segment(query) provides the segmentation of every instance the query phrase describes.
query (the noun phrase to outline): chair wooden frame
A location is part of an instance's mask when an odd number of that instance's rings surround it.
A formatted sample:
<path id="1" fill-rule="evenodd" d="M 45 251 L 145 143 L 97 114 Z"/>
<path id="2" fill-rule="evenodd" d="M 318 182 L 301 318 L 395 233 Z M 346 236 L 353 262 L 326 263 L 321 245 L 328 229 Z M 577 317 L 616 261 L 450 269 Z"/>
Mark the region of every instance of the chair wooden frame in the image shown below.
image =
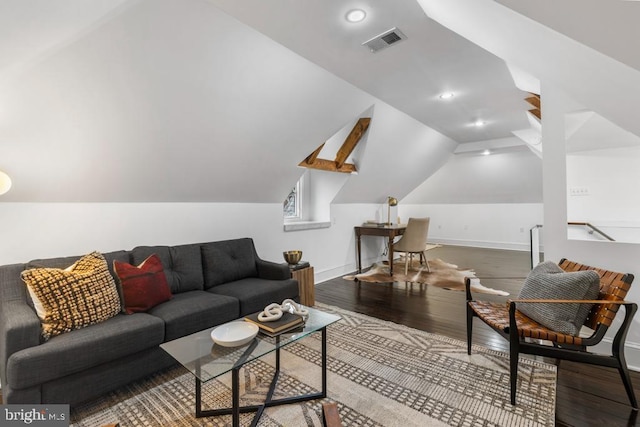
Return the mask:
<path id="1" fill-rule="evenodd" d="M 500 303 L 476 301 L 472 299 L 470 278 L 465 279 L 467 302 L 467 352 L 471 355 L 473 318 L 476 316 L 510 342 L 510 372 L 511 404 L 516 404 L 518 358 L 520 354 L 529 354 L 602 366 L 618 369 L 631 406 L 637 411 L 638 406 L 624 354 L 624 345 L 629 328 L 637 309 L 637 304 L 624 300 L 634 278 L 632 274 L 619 273 L 592 267 L 562 259 L 558 265 L 567 272 L 586 270 L 595 270 L 600 276 L 600 293 L 597 300 L 531 300 L 516 299 L 508 300 L 506 305 Z M 587 337 L 568 335 L 551 330 L 534 321 L 517 310 L 517 305 L 526 303 L 583 303 L 594 304 L 584 324 L 594 332 Z M 611 356 L 591 352 L 587 349 L 601 342 L 621 306 L 625 307 L 625 316 L 613 339 Z M 533 340 L 543 340 L 552 343 L 541 343 Z"/>

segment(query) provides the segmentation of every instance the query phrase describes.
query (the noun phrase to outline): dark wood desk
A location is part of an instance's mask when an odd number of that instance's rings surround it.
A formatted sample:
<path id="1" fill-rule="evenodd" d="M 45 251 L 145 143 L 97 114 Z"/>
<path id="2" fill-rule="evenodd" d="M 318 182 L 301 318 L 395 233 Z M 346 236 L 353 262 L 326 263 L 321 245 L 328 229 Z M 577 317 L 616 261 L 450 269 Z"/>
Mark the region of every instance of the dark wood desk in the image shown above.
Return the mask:
<path id="1" fill-rule="evenodd" d="M 388 259 L 389 265 L 390 275 L 393 275 L 393 251 L 391 250 L 395 237 L 402 235 L 406 229 L 406 225 L 399 224 L 401 225 L 379 226 L 355 226 L 354 228 L 356 236 L 357 256 L 357 263 L 358 273 L 361 273 L 361 236 L 365 235 L 387 237 L 389 241 Z"/>

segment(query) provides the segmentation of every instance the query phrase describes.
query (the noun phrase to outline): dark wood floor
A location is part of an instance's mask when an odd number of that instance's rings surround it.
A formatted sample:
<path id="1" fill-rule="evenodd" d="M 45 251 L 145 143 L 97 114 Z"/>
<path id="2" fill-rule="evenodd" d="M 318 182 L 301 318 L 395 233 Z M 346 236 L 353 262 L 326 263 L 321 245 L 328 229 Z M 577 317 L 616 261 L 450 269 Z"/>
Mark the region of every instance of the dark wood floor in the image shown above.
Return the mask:
<path id="1" fill-rule="evenodd" d="M 413 284 L 397 283 L 389 284 L 354 282 L 337 278 L 315 285 L 316 301 L 427 331 L 466 341 L 465 297 L 463 292 L 450 291 Z M 616 370 L 563 361 L 559 367 L 556 409 L 556 426 L 622 426 L 635 425 L 636 412 L 631 410 L 620 378 Z M 525 277 L 530 269 L 529 252 L 446 246 L 428 251 L 429 258 L 439 258 L 463 268 L 473 268 L 478 277 L 487 277 L 481 281 L 484 286 L 503 289 L 517 296 L 522 282 L 517 279 L 489 279 L 489 277 Z M 508 343 L 477 319 L 474 328 L 474 343 L 499 350 L 508 351 Z M 632 376 L 637 396 L 640 396 L 640 373 L 633 371 Z M 505 301 L 503 297 L 482 294 L 482 299 Z"/>

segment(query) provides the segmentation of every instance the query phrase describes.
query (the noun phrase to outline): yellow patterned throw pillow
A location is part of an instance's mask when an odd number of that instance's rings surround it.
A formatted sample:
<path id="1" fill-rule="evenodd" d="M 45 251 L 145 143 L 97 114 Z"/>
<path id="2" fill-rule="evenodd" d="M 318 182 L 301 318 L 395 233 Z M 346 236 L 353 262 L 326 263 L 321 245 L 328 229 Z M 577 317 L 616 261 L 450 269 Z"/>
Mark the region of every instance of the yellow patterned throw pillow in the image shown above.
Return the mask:
<path id="1" fill-rule="evenodd" d="M 42 324 L 42 335 L 45 340 L 57 335 L 104 321 L 118 314 L 122 309 L 115 282 L 108 269 L 106 259 L 98 251 L 84 256 L 71 266 L 66 269 L 48 268 L 35 268 L 23 271 L 20 276 L 27 286 Z"/>

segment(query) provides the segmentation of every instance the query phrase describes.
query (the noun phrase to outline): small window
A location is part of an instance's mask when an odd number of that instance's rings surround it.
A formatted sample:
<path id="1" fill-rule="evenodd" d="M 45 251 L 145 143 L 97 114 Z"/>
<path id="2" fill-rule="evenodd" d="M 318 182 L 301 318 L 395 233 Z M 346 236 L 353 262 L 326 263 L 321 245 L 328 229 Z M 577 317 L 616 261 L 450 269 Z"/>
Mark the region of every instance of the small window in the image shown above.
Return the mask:
<path id="1" fill-rule="evenodd" d="M 301 205 L 300 182 L 299 180 L 291 190 L 283 204 L 284 219 L 301 219 Z"/>

